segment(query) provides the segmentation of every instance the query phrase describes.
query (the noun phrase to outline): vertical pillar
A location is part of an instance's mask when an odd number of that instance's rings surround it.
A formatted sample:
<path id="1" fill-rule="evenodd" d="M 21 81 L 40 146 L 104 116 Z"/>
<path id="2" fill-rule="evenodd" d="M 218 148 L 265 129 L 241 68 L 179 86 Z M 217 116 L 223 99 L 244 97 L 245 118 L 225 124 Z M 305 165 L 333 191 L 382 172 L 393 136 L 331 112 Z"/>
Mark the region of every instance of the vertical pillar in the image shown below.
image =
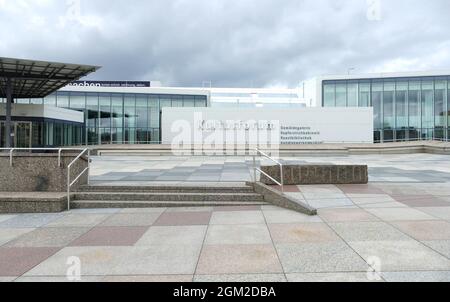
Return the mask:
<path id="1" fill-rule="evenodd" d="M 6 132 L 5 140 L 5 144 L 6 148 L 10 148 L 12 147 L 11 126 L 11 121 L 12 101 L 12 82 L 10 78 L 9 77 L 6 81 L 6 93 L 7 99 L 6 106 L 5 127 L 5 134 Z"/>

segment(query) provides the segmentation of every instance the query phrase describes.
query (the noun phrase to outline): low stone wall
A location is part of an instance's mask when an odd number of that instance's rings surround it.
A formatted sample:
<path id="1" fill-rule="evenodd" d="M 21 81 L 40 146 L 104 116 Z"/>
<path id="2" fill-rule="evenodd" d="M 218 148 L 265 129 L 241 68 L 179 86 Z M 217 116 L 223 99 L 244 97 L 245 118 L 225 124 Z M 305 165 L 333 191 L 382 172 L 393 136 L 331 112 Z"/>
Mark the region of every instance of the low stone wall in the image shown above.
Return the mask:
<path id="1" fill-rule="evenodd" d="M 77 155 L 69 154 L 62 155 L 61 160 L 61 167 L 58 166 L 58 156 L 54 154 L 29 154 L 15 153 L 13 159 L 13 165 L 11 168 L 9 154 L 4 153 L 0 153 L 0 192 L 66 192 L 67 188 L 67 166 L 75 159 Z M 71 180 L 73 181 L 88 165 L 88 159 L 84 157 L 78 160 L 71 169 Z M 81 185 L 87 184 L 88 178 L 86 173 L 72 188 L 74 190 Z"/>
<path id="2" fill-rule="evenodd" d="M 303 185 L 326 184 L 368 184 L 368 165 L 287 165 L 283 167 L 283 174 L 284 185 Z M 264 166 L 260 169 L 276 180 L 280 180 L 280 166 Z M 267 185 L 275 185 L 275 183 L 263 174 L 261 174 L 260 182 Z"/>

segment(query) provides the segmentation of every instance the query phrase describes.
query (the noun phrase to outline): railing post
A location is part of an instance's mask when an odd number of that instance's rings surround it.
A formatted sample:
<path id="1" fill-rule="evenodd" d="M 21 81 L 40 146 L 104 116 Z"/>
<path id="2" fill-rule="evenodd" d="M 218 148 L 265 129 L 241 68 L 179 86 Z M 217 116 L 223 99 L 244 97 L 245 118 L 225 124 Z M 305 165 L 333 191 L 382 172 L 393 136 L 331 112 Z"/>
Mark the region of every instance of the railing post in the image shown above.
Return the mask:
<path id="1" fill-rule="evenodd" d="M 257 182 L 256 171 L 256 156 L 254 153 L 253 158 L 253 172 L 254 180 L 255 184 Z"/>
<path id="2" fill-rule="evenodd" d="M 10 151 L 10 165 L 12 168 L 13 164 L 13 155 L 14 149 L 13 147 Z"/>
<path id="3" fill-rule="evenodd" d="M 58 167 L 61 167 L 61 155 L 62 149 L 59 149 L 58 152 Z"/>
<path id="4" fill-rule="evenodd" d="M 284 180 L 283 167 L 284 166 L 280 165 L 280 172 L 281 176 L 280 180 L 281 178 L 280 184 L 281 182 L 281 189 L 283 194 L 284 192 Z"/>
<path id="5" fill-rule="evenodd" d="M 90 159 L 91 151 L 92 150 L 88 149 L 88 164 L 87 179 L 87 183 L 89 187 L 90 184 Z"/>
<path id="6" fill-rule="evenodd" d="M 70 171 L 71 169 L 70 164 L 67 169 L 67 209 L 69 212 L 70 208 Z"/>

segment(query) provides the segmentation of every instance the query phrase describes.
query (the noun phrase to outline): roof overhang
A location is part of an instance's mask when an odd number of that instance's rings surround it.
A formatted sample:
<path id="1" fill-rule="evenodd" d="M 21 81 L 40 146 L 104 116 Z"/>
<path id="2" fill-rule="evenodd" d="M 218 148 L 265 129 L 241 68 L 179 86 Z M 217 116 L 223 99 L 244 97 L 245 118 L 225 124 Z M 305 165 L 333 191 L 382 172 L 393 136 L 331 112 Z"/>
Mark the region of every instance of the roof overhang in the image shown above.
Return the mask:
<path id="1" fill-rule="evenodd" d="M 0 57 L 0 97 L 5 98 L 7 84 L 9 80 L 11 81 L 13 98 L 42 98 L 65 86 L 70 83 L 98 70 L 99 66 L 84 65 L 76 64 L 51 62 Z"/>

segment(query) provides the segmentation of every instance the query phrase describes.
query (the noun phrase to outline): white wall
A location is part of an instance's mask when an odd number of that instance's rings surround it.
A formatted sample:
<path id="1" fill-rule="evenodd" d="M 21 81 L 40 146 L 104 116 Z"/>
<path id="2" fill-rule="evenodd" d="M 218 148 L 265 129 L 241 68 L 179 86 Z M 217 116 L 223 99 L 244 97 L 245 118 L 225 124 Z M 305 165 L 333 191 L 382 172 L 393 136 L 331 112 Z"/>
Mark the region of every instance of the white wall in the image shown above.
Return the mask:
<path id="1" fill-rule="evenodd" d="M 17 117 L 27 117 L 44 118 L 60 120 L 73 122 L 80 123 L 84 123 L 84 113 L 72 110 L 50 106 L 42 105 L 20 104 L 12 104 L 12 116 Z M 1 104 L 0 109 L 0 115 L 6 115 L 5 110 L 6 104 Z"/>
<path id="2" fill-rule="evenodd" d="M 342 143 L 373 143 L 373 108 L 318 108 L 288 109 L 250 109 L 206 108 L 163 108 L 162 117 L 162 141 L 166 144 L 172 144 L 174 140 L 179 140 L 183 126 L 185 133 L 189 132 L 189 140 L 184 143 L 201 144 L 213 133 L 214 125 L 231 125 L 248 124 L 252 125 L 259 124 L 256 128 L 263 127 L 268 124 L 277 125 L 274 130 L 281 140 L 281 144 Z M 243 127 L 230 127 L 224 131 L 226 136 L 233 137 L 232 133 L 238 131 Z M 290 130 L 291 134 L 287 134 L 288 130 L 282 130 L 286 127 L 296 127 L 305 128 L 305 130 Z M 209 121 L 209 127 L 204 128 L 198 127 L 204 121 Z M 247 139 L 247 143 L 256 143 Z M 298 132 L 307 132 L 310 134 L 302 134 Z M 237 135 L 242 138 L 242 132 Z"/>

